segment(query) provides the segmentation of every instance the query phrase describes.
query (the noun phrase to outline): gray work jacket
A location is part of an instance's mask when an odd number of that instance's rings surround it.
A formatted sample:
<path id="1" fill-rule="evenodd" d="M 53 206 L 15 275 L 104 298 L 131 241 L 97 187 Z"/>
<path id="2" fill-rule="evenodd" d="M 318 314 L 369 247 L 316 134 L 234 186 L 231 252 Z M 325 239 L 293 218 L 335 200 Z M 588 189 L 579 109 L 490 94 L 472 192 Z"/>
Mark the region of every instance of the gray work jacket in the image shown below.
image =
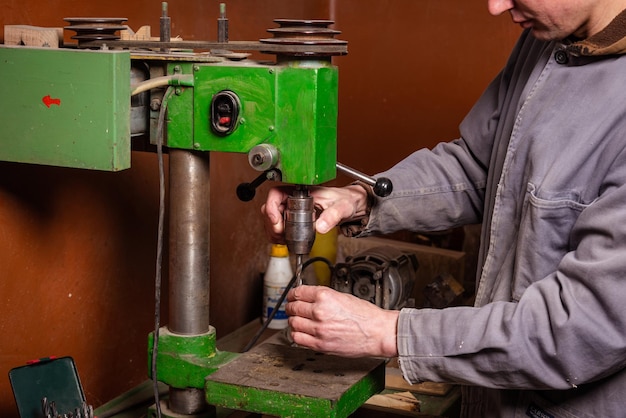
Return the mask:
<path id="1" fill-rule="evenodd" d="M 460 126 L 461 139 L 416 152 L 383 174 L 395 184 L 392 195 L 375 203 L 362 235 L 399 230 L 430 231 L 479 222 L 483 223 L 475 306 L 443 309 L 403 309 L 400 314 L 397 340 L 401 369 L 408 382 L 431 381 L 464 384 L 464 417 L 626 417 L 626 55 L 587 56 L 580 46 L 558 42 L 541 42 L 524 32 L 502 73 L 494 80 Z"/>

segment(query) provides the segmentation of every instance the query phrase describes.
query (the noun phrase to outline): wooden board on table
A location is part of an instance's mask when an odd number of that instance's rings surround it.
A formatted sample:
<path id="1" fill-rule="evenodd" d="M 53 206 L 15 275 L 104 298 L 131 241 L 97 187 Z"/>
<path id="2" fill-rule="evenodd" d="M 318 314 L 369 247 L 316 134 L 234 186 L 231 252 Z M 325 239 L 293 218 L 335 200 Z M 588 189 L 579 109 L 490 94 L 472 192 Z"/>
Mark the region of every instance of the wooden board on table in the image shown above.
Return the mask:
<path id="1" fill-rule="evenodd" d="M 451 391 L 454 386 L 446 383 L 428 382 L 424 382 L 416 384 L 411 384 L 402 377 L 400 370 L 388 364 L 386 369 L 385 384 L 385 389 L 408 391 L 421 394 L 437 396 L 446 396 Z"/>
<path id="2" fill-rule="evenodd" d="M 43 47 L 58 48 L 63 42 L 63 28 L 49 28 L 26 25 L 4 25 L 4 41 L 5 45 L 21 45 L 37 47 Z"/>
<path id="3" fill-rule="evenodd" d="M 420 403 L 411 392 L 396 392 L 394 393 L 378 394 L 373 396 L 364 404 L 369 408 L 388 412 L 390 409 L 396 414 L 403 412 L 402 415 L 415 416 L 420 412 Z"/>

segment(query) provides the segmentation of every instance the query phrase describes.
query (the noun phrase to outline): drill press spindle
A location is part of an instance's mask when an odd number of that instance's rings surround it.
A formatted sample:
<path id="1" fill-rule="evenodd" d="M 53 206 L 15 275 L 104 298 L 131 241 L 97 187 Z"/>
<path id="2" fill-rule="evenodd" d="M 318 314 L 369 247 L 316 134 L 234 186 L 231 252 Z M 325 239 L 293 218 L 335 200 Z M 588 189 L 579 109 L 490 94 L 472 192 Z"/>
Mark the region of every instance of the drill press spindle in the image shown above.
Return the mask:
<path id="1" fill-rule="evenodd" d="M 302 284 L 301 274 L 302 270 L 303 256 L 309 254 L 312 248 L 315 238 L 315 218 L 314 199 L 309 194 L 308 186 L 303 185 L 297 185 L 292 196 L 289 196 L 287 202 L 287 208 L 285 212 L 285 236 L 288 249 L 290 253 L 296 255 L 296 286 Z"/>

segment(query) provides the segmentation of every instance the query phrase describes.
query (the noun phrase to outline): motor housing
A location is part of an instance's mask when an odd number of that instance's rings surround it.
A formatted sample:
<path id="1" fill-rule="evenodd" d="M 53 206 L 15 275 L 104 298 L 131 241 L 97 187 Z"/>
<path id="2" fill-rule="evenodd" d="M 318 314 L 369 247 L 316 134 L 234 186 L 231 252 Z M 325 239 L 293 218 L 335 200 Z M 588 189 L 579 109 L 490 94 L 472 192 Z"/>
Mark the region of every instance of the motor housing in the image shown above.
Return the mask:
<path id="1" fill-rule="evenodd" d="M 353 256 L 347 257 L 345 263 L 337 263 L 331 277 L 331 288 L 344 293 L 349 293 L 385 309 L 396 310 L 413 305 L 412 291 L 416 280 L 416 274 L 419 264 L 415 254 L 403 252 L 391 246 L 380 246 L 365 250 Z"/>

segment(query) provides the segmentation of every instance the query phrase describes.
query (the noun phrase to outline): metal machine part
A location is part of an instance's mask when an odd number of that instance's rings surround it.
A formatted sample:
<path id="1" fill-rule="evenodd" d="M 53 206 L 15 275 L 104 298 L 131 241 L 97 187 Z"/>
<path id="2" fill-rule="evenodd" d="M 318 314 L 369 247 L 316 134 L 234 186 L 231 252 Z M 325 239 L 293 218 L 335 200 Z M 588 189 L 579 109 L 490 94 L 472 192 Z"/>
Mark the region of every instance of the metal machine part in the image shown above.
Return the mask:
<path id="1" fill-rule="evenodd" d="M 424 290 L 424 298 L 425 300 L 424 307 L 428 308 L 441 309 L 446 307 L 460 305 L 462 301 L 465 291 L 464 287 L 450 274 L 443 274 L 436 277 L 433 282 L 429 283 Z"/>
<path id="2" fill-rule="evenodd" d="M 281 176 L 279 171 L 275 169 L 269 169 L 261 174 L 250 183 L 243 183 L 239 184 L 236 190 L 237 197 L 242 201 L 246 202 L 251 201 L 254 197 L 256 193 L 256 188 L 266 181 L 266 180 L 279 181 L 281 180 Z"/>
<path id="3" fill-rule="evenodd" d="M 251 149 L 248 155 L 248 160 L 251 167 L 258 171 L 265 171 L 270 169 L 276 167 L 279 161 L 279 152 L 272 144 L 260 144 Z"/>
<path id="4" fill-rule="evenodd" d="M 209 318 L 209 224 L 210 214 L 208 181 L 209 183 L 209 154 L 192 153 L 182 150 L 170 150 L 169 158 L 170 164 L 170 184 L 169 283 L 169 319 L 168 328 L 172 334 L 194 336 L 209 332 L 211 328 Z M 203 390 L 188 388 L 183 389 L 171 386 L 169 391 L 170 409 L 174 412 L 187 415 L 200 413 L 206 409 Z"/>
<path id="5" fill-rule="evenodd" d="M 281 26 L 278 28 L 268 29 L 268 32 L 272 34 L 273 38 L 260 39 L 260 43 L 277 46 L 281 45 L 288 47 L 287 51 L 281 52 L 278 59 L 290 57 L 321 57 L 327 59 L 333 55 L 343 55 L 339 48 L 333 51 L 331 47 L 327 49 L 334 52 L 308 50 L 296 48 L 289 49 L 290 47 L 299 46 L 316 46 L 337 47 L 346 46 L 346 41 L 335 39 L 334 36 L 342 32 L 328 28 L 334 22 L 330 20 L 305 20 L 283 19 L 273 20 Z"/>
<path id="6" fill-rule="evenodd" d="M 218 21 L 218 34 L 217 38 L 219 43 L 224 43 L 228 42 L 229 38 L 229 33 L 228 28 L 229 30 L 228 18 L 226 18 L 226 7 L 223 2 L 220 6 L 220 13 Z"/>
<path id="7" fill-rule="evenodd" d="M 346 358 L 325 354 L 302 348 L 296 348 L 283 344 L 265 343 L 254 348 L 238 359 L 225 365 L 216 372 L 207 377 L 207 392 L 218 398 L 221 387 L 229 388 L 229 393 L 239 393 L 242 382 L 256 382 L 257 389 L 246 396 L 232 397 L 222 400 L 226 407 L 261 413 L 265 416 L 323 418 L 330 417 L 346 417 L 351 413 L 345 413 L 369 399 L 364 394 L 366 387 L 371 387 L 376 392 L 384 389 L 384 381 L 385 369 L 384 362 L 374 358 Z M 262 410 L 256 408 L 255 403 L 269 399 L 267 407 Z"/>
<path id="8" fill-rule="evenodd" d="M 131 162 L 131 104 L 130 91 L 131 63 L 127 51 L 79 51 L 68 48 L 28 48 L 17 46 L 0 46 L 0 77 L 2 94 L 13 99 L 0 101 L 0 124 L 3 128 L 0 150 L 0 160 L 7 161 L 96 170 L 118 171 L 130 168 Z"/>
<path id="9" fill-rule="evenodd" d="M 222 50 L 227 49 L 235 51 L 258 51 L 277 55 L 279 61 L 291 58 L 315 58 L 328 60 L 333 56 L 347 55 L 347 41 L 333 38 L 341 32 L 327 28 L 335 22 L 331 20 L 311 20 L 277 19 L 273 21 L 277 23 L 282 27 L 268 30 L 275 37 L 262 39 L 257 42 L 251 41 L 229 41 L 225 42 L 197 41 L 181 41 L 171 42 L 166 40 L 158 41 L 136 41 L 116 40 L 112 43 L 99 39 L 87 40 L 78 45 L 82 48 L 100 48 L 105 44 L 113 47 L 126 48 L 144 48 L 151 49 L 164 48 L 216 50 Z"/>
<path id="10" fill-rule="evenodd" d="M 336 168 L 343 173 L 355 179 L 363 182 L 367 184 L 373 188 L 373 192 L 378 196 L 385 197 L 392 193 L 393 187 L 391 180 L 385 177 L 375 178 L 358 171 L 338 162 L 336 164 Z"/>
<path id="11" fill-rule="evenodd" d="M 110 18 L 100 17 L 92 18 L 70 17 L 63 19 L 70 24 L 63 29 L 76 32 L 76 35 L 72 36 L 71 39 L 77 40 L 79 44 L 90 41 L 108 41 L 121 39 L 115 32 L 126 29 L 125 23 L 127 18 Z"/>
<path id="12" fill-rule="evenodd" d="M 287 246 L 290 254 L 299 255 L 306 255 L 310 253 L 315 239 L 315 216 L 314 199 L 309 194 L 308 188 L 302 185 L 298 185 L 292 195 L 287 198 L 287 207 L 284 214 L 285 226 L 285 237 Z"/>
<path id="13" fill-rule="evenodd" d="M 416 272 L 419 266 L 415 254 L 403 252 L 391 246 L 380 246 L 363 251 L 355 256 L 348 257 L 344 263 L 337 263 L 331 277 L 331 287 L 341 292 L 352 294 L 385 309 L 397 310 L 411 305 L 412 293 L 416 278 Z"/>
<path id="14" fill-rule="evenodd" d="M 184 335 L 195 335 L 208 332 L 210 328 L 209 313 L 209 226 L 210 212 L 208 187 L 210 166 L 208 154 L 187 152 L 183 150 L 170 150 L 170 185 L 169 282 L 170 295 L 169 302 L 169 328 L 172 333 Z"/>
<path id="15" fill-rule="evenodd" d="M 170 388 L 169 395 L 169 409 L 173 412 L 184 415 L 198 415 L 210 409 L 206 402 L 203 390 L 192 388 L 179 389 L 175 388 Z"/>
<path id="16" fill-rule="evenodd" d="M 168 15 L 168 6 L 167 2 L 162 2 L 162 5 L 160 21 L 160 42 L 169 42 L 171 39 L 171 19 Z"/>
<path id="17" fill-rule="evenodd" d="M 287 198 L 287 207 L 284 213 L 285 238 L 289 252 L 296 256 L 296 267 L 295 271 L 296 279 L 295 286 L 302 285 L 303 256 L 310 253 L 314 243 L 315 237 L 315 214 L 314 199 L 309 194 L 308 188 L 302 185 L 298 185 L 291 196 Z"/>
<path id="18" fill-rule="evenodd" d="M 140 136 L 146 134 L 149 130 L 149 119 L 150 93 L 148 91 L 131 96 L 131 105 L 130 114 L 131 120 L 130 124 L 131 132 L 131 136 Z M 131 85 L 136 85 L 146 81 L 149 79 L 149 69 L 144 65 L 140 63 L 131 66 Z"/>
<path id="19" fill-rule="evenodd" d="M 210 118 L 212 131 L 217 135 L 224 136 L 233 132 L 236 128 L 238 122 L 241 105 L 239 98 L 235 92 L 228 90 L 223 90 L 214 95 L 211 101 L 210 108 Z"/>

